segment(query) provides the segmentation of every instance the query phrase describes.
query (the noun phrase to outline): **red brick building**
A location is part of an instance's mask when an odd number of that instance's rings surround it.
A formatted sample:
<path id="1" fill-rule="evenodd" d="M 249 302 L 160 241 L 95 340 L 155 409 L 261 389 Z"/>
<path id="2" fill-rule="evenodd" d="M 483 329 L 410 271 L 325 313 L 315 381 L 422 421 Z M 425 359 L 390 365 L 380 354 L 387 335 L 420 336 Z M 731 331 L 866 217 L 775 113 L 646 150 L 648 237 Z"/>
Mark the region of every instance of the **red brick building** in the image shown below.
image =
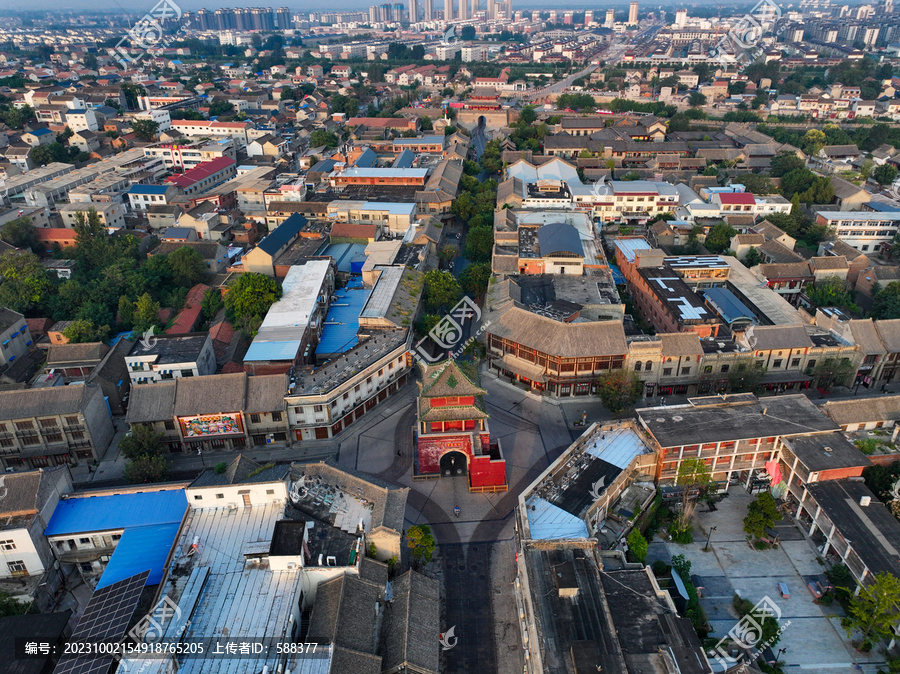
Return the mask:
<path id="1" fill-rule="evenodd" d="M 499 441 L 491 442 L 487 414 L 480 399 L 486 392 L 475 384 L 461 369 L 453 359 L 441 363 L 423 366 L 422 381 L 419 386 L 414 476 L 459 476 L 468 474 L 470 491 L 506 491 L 505 463 Z"/>

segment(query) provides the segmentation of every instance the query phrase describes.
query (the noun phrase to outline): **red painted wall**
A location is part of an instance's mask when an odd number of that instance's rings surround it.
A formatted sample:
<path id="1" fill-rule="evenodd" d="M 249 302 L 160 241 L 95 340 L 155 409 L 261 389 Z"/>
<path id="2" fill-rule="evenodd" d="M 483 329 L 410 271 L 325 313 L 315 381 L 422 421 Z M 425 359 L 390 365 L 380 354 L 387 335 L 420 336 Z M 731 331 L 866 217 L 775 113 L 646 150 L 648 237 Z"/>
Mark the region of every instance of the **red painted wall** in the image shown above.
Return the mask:
<path id="1" fill-rule="evenodd" d="M 487 456 L 474 457 L 470 464 L 470 483 L 471 487 L 500 486 L 506 484 L 505 469 L 505 460 L 493 461 Z"/>

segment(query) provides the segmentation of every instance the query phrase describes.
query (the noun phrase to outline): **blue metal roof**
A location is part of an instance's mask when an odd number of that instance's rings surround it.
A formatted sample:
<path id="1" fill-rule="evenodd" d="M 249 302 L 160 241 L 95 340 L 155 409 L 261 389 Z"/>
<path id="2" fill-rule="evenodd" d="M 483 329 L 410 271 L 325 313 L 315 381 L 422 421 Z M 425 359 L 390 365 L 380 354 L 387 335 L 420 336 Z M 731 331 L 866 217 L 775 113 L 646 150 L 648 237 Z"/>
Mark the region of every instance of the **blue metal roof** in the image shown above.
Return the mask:
<path id="1" fill-rule="evenodd" d="M 362 280 L 354 276 L 346 286 L 336 292 L 325 321 L 322 334 L 317 349 L 317 354 L 328 355 L 341 353 L 350 349 L 358 343 L 359 315 L 373 289 L 363 287 Z"/>
<path id="2" fill-rule="evenodd" d="M 365 167 L 369 168 L 374 167 L 377 163 L 378 158 L 376 153 L 370 148 L 366 148 L 355 161 L 354 165 L 358 167 Z"/>
<path id="3" fill-rule="evenodd" d="M 167 558 L 174 544 L 181 525 L 179 523 L 134 527 L 125 530 L 99 581 L 96 590 L 149 569 L 150 573 L 146 585 L 156 585 L 161 582 Z"/>
<path id="4" fill-rule="evenodd" d="M 871 201 L 865 205 L 874 211 L 881 212 L 895 212 L 900 210 L 900 207 L 889 203 L 880 202 L 876 201 Z"/>
<path id="5" fill-rule="evenodd" d="M 51 133 L 51 130 L 47 128 L 39 128 L 29 132 L 34 136 L 42 136 Z"/>
<path id="6" fill-rule="evenodd" d="M 404 149 L 395 159 L 391 166 L 394 168 L 411 168 L 416 155 L 410 149 Z"/>
<path id="7" fill-rule="evenodd" d="M 301 230 L 307 223 L 307 219 L 298 213 L 294 213 L 275 229 L 268 234 L 258 245 L 260 249 L 269 254 L 274 255 L 286 244 L 298 235 Z"/>
<path id="8" fill-rule="evenodd" d="M 736 320 L 743 318 L 751 321 L 755 319 L 753 312 L 749 309 L 727 288 L 708 288 L 703 292 L 706 299 L 717 313 L 729 324 L 733 323 Z"/>
<path id="9" fill-rule="evenodd" d="M 128 194 L 164 195 L 169 187 L 168 185 L 153 185 L 135 184 L 128 190 Z"/>
<path id="10" fill-rule="evenodd" d="M 250 346 L 243 359 L 244 362 L 253 361 L 292 360 L 296 357 L 303 340 L 297 340 L 275 341 L 261 341 L 255 340 Z"/>
<path id="11" fill-rule="evenodd" d="M 329 256 L 333 258 L 339 272 L 351 273 L 351 261 L 353 257 L 365 251 L 366 244 L 358 243 L 340 243 L 336 244 L 328 244 L 316 254 L 322 256 Z"/>
<path id="12" fill-rule="evenodd" d="M 44 533 L 48 536 L 156 525 L 181 523 L 188 506 L 184 489 L 128 493 L 122 494 L 67 499 L 59 502 Z"/>

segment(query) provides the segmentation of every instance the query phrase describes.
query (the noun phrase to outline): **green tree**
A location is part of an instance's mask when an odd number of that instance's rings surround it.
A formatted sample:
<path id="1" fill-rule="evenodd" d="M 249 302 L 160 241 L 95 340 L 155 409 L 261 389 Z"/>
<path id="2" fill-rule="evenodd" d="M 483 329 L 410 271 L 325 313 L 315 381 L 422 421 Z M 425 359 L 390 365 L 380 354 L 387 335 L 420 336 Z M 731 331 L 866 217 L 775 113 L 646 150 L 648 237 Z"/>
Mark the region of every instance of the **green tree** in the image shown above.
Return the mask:
<path id="1" fill-rule="evenodd" d="M 691 527 L 691 521 L 696 499 L 705 496 L 707 492 L 714 484 L 710 468 L 701 458 L 687 458 L 682 460 L 677 470 L 676 484 L 683 489 L 681 508 L 675 524 L 676 531 L 671 533 L 688 532 Z"/>
<path id="2" fill-rule="evenodd" d="M 634 528 L 629 534 L 626 539 L 629 547 L 629 551 L 635 560 L 641 563 L 645 562 L 648 551 L 648 542 L 641 532 L 638 528 Z"/>
<path id="3" fill-rule="evenodd" d="M 132 123 L 132 131 L 142 140 L 147 141 L 151 141 L 155 139 L 159 128 L 159 123 L 149 119 L 135 119 Z"/>
<path id="4" fill-rule="evenodd" d="M 487 262 L 472 263 L 461 272 L 459 276 L 460 284 L 464 292 L 474 297 L 481 296 L 486 292 L 491 275 L 491 264 Z"/>
<path id="5" fill-rule="evenodd" d="M 735 178 L 735 181 L 744 185 L 748 192 L 759 195 L 773 194 L 777 192 L 772 183 L 769 177 L 758 174 L 748 173 Z"/>
<path id="6" fill-rule="evenodd" d="M 120 452 L 128 459 L 134 459 L 140 456 L 160 456 L 164 454 L 165 450 L 160 434 L 153 430 L 151 426 L 144 424 L 133 424 L 129 433 L 122 437 L 119 444 Z"/>
<path id="7" fill-rule="evenodd" d="M 813 156 L 818 155 L 819 151 L 826 145 L 826 137 L 825 133 L 817 129 L 809 129 L 804 135 L 802 141 L 802 148 L 806 154 Z"/>
<path id="8" fill-rule="evenodd" d="M 220 291 L 215 288 L 209 288 L 204 294 L 201 305 L 203 321 L 211 321 L 224 306 L 224 301 Z"/>
<path id="9" fill-rule="evenodd" d="M 735 229 L 726 223 L 718 223 L 709 230 L 706 239 L 705 246 L 710 252 L 717 253 L 722 253 L 730 248 L 731 239 L 738 233 Z"/>
<path id="10" fill-rule="evenodd" d="M 878 319 L 895 319 L 900 318 L 900 282 L 894 281 L 877 290 L 874 295 L 871 313 L 873 318 Z"/>
<path id="11" fill-rule="evenodd" d="M 519 118 L 519 122 L 527 125 L 531 125 L 536 121 L 537 117 L 536 111 L 534 105 L 526 105 L 520 112 Z"/>
<path id="12" fill-rule="evenodd" d="M 808 373 L 813 377 L 816 387 L 829 392 L 834 385 L 848 385 L 855 368 L 848 358 L 827 358 L 818 362 L 812 370 Z"/>
<path id="13" fill-rule="evenodd" d="M 706 105 L 707 101 L 707 97 L 703 94 L 699 92 L 691 92 L 689 95 L 689 105 L 693 107 L 700 107 Z"/>
<path id="14" fill-rule="evenodd" d="M 11 616 L 27 614 L 31 607 L 31 602 L 22 602 L 15 598 L 11 595 L 0 589 L 0 618 Z"/>
<path id="15" fill-rule="evenodd" d="M 168 468 L 168 462 L 165 455 L 166 451 L 160 434 L 154 431 L 150 426 L 142 424 L 136 424 L 131 427 L 131 431 L 121 439 L 119 445 L 121 453 L 128 461 L 125 470 L 125 476 L 128 481 L 134 484 L 159 482 L 165 478 Z"/>
<path id="16" fill-rule="evenodd" d="M 884 164 L 874 169 L 872 176 L 881 186 L 892 184 L 895 179 L 896 179 L 898 171 L 895 167 L 889 164 Z"/>
<path id="17" fill-rule="evenodd" d="M 809 300 L 816 308 L 829 307 L 840 307 L 850 309 L 855 307 L 850 288 L 846 281 L 837 276 L 827 276 L 818 281 L 811 287 L 807 288 L 806 293 Z"/>
<path id="18" fill-rule="evenodd" d="M 424 298 L 426 310 L 430 313 L 437 313 L 451 309 L 462 296 L 462 290 L 457 280 L 450 271 L 430 270 L 424 274 Z"/>
<path id="19" fill-rule="evenodd" d="M 147 484 L 160 482 L 166 479 L 168 471 L 168 463 L 166 457 L 162 456 L 140 456 L 126 463 L 124 474 L 125 478 L 129 483 L 136 484 Z"/>
<path id="20" fill-rule="evenodd" d="M 730 368 L 727 376 L 729 389 L 732 393 L 751 392 L 756 392 L 762 381 L 766 373 L 767 369 L 761 366 L 757 366 L 754 362 L 749 363 L 738 363 Z"/>
<path id="21" fill-rule="evenodd" d="M 604 406 L 617 416 L 626 410 L 634 406 L 641 398 L 643 391 L 643 384 L 634 372 L 627 370 L 621 370 L 605 376 L 599 381 L 598 394 Z"/>
<path id="22" fill-rule="evenodd" d="M 172 272 L 173 280 L 177 285 L 190 288 L 200 282 L 204 277 L 207 270 L 207 265 L 200 253 L 193 248 L 185 246 L 177 249 L 168 255 L 167 261 Z"/>
<path id="23" fill-rule="evenodd" d="M 0 254 L 0 306 L 4 306 L 21 313 L 27 312 L 40 304 L 51 290 L 52 284 L 49 275 L 37 256 L 32 253 L 23 253 L 19 251 L 11 250 Z"/>
<path id="24" fill-rule="evenodd" d="M 770 172 L 773 177 L 781 177 L 793 170 L 800 168 L 806 168 L 805 161 L 793 153 L 786 152 L 777 154 L 771 161 Z"/>
<path id="25" fill-rule="evenodd" d="M 143 333 L 152 328 L 160 328 L 159 314 L 161 309 L 159 302 L 153 300 L 149 293 L 143 293 L 134 304 L 134 308 L 132 316 L 133 328 L 135 332 Z"/>
<path id="26" fill-rule="evenodd" d="M 859 586 L 859 592 L 855 595 L 851 595 L 849 601 L 848 616 L 842 619 L 842 625 L 850 638 L 857 634 L 861 635 L 860 648 L 867 650 L 879 642 L 893 637 L 893 630 L 900 614 L 900 579 L 887 572 L 879 572 L 872 583 Z"/>
<path id="27" fill-rule="evenodd" d="M 438 259 L 443 262 L 448 262 L 455 258 L 460 253 L 458 246 L 449 244 L 445 244 L 438 250 Z"/>
<path id="28" fill-rule="evenodd" d="M 424 559 L 427 563 L 431 560 L 436 544 L 429 525 L 411 525 L 406 533 L 408 546 L 414 559 L 417 563 Z"/>
<path id="29" fill-rule="evenodd" d="M 743 529 L 750 537 L 761 538 L 765 536 L 765 529 L 773 527 L 775 523 L 782 520 L 783 516 L 778 510 L 777 504 L 774 498 L 769 492 L 763 492 L 757 495 L 756 499 L 749 504 L 747 516 L 743 519 Z"/>
<path id="30" fill-rule="evenodd" d="M 758 265 L 762 262 L 762 256 L 757 247 L 752 247 L 748 252 L 744 258 L 743 263 L 747 268 L 751 268 Z"/>
<path id="31" fill-rule="evenodd" d="M 465 254 L 468 259 L 473 262 L 489 262 L 492 256 L 494 239 L 493 230 L 493 226 L 480 226 L 469 229 L 466 235 Z"/>
<path id="32" fill-rule="evenodd" d="M 226 100 L 222 99 L 223 100 L 217 100 L 210 104 L 208 113 L 210 117 L 217 117 L 234 111 L 234 104 Z"/>
<path id="33" fill-rule="evenodd" d="M 326 131 L 322 129 L 315 129 L 310 136 L 309 147 L 337 147 L 339 140 L 335 133 Z"/>
<path id="34" fill-rule="evenodd" d="M 4 224 L 0 230 L 0 239 L 11 245 L 24 250 L 30 250 L 34 252 L 40 252 L 40 247 L 35 228 L 32 224 L 30 216 L 24 216 L 10 221 Z"/>
<path id="35" fill-rule="evenodd" d="M 271 305 L 281 297 L 281 290 L 275 280 L 262 274 L 254 273 L 245 273 L 240 275 L 237 281 L 228 291 L 224 299 L 225 303 L 226 315 L 231 322 L 251 333 L 255 331 Z"/>
<path id="36" fill-rule="evenodd" d="M 97 326 L 92 321 L 85 319 L 75 319 L 64 329 L 63 333 L 70 343 L 83 343 L 105 341 L 109 335 L 110 329 L 109 325 Z"/>

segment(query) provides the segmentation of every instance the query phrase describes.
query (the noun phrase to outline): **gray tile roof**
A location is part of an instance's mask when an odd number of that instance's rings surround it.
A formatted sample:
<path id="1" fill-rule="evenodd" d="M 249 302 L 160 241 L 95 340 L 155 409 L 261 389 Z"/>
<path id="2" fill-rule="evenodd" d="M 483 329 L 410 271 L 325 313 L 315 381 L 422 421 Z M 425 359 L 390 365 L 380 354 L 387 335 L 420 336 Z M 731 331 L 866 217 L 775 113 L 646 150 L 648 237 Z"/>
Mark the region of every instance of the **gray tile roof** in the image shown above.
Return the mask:
<path id="1" fill-rule="evenodd" d="M 385 644 L 383 656 L 383 670 L 391 670 L 403 665 L 417 672 L 431 672 L 435 674 L 439 671 L 440 649 L 434 635 L 440 632 L 439 618 L 440 614 L 440 590 L 438 581 L 413 571 L 408 571 L 393 581 L 394 598 L 386 610 L 385 623 Z"/>
<path id="2" fill-rule="evenodd" d="M 176 381 L 165 381 L 156 383 L 136 386 L 132 387 L 130 397 L 126 419 L 129 424 L 138 423 L 147 423 L 173 419 Z"/>
<path id="3" fill-rule="evenodd" d="M 286 479 L 290 471 L 290 466 L 286 464 L 272 466 L 264 468 L 263 465 L 240 454 L 229 463 L 225 473 L 216 473 L 214 468 L 206 469 L 190 484 L 190 488 L 220 486 L 238 484 L 253 484 L 279 482 Z"/>
<path id="4" fill-rule="evenodd" d="M 0 419 L 15 419 L 33 417 L 69 414 L 77 414 L 82 408 L 82 402 L 97 391 L 97 387 L 86 385 L 72 385 L 66 386 L 36 389 L 30 389 L 0 392 Z"/>
<path id="5" fill-rule="evenodd" d="M 247 375 L 243 372 L 238 373 L 214 375 L 186 378 L 180 378 L 177 382 L 174 404 L 174 412 L 176 416 L 240 411 L 244 409 L 247 384 Z"/>

